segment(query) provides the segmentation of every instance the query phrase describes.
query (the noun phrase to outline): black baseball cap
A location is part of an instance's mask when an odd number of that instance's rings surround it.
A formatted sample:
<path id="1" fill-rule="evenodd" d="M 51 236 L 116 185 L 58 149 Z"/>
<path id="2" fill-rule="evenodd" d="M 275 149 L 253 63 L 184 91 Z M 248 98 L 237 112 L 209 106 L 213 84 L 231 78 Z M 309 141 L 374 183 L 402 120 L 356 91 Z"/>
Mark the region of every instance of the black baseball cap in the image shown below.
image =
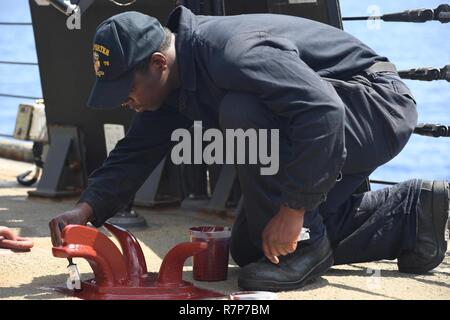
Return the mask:
<path id="1" fill-rule="evenodd" d="M 88 106 L 95 108 L 112 108 L 120 106 L 127 98 L 133 83 L 133 70 L 135 65 L 157 51 L 164 39 L 165 34 L 164 29 L 156 18 L 134 11 L 129 11 L 111 17 L 100 24 L 97 28 L 93 43 L 93 59 L 96 79 L 88 101 Z"/>

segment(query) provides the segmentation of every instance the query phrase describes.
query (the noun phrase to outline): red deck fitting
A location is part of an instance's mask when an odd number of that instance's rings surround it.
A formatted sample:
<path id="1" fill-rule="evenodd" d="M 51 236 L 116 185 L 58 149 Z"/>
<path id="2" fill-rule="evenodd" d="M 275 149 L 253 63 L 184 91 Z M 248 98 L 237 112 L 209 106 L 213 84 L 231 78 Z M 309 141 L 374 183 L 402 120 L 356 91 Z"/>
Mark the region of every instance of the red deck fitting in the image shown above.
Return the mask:
<path id="1" fill-rule="evenodd" d="M 105 224 L 106 228 L 118 239 L 122 253 L 108 237 L 96 229 L 84 226 L 74 225 L 66 226 L 62 232 L 63 246 L 52 248 L 53 256 L 63 258 L 83 258 L 87 260 L 93 270 L 95 279 L 83 281 L 81 291 L 72 291 L 68 289 L 61 290 L 83 299 L 107 300 L 111 299 L 124 300 L 128 299 L 143 300 L 157 300 L 166 299 L 170 300 L 199 299 L 222 297 L 223 294 L 195 287 L 193 284 L 182 280 L 183 265 L 187 258 L 207 248 L 207 243 L 181 243 L 170 250 L 165 257 L 160 267 L 159 274 L 147 272 L 146 262 L 141 248 L 137 240 L 130 232 L 110 224 Z"/>
<path id="2" fill-rule="evenodd" d="M 0 226 L 0 248 L 4 248 L 9 249 L 16 252 L 28 252 L 34 246 L 34 242 L 30 239 L 16 236 L 10 229 L 6 227 Z"/>

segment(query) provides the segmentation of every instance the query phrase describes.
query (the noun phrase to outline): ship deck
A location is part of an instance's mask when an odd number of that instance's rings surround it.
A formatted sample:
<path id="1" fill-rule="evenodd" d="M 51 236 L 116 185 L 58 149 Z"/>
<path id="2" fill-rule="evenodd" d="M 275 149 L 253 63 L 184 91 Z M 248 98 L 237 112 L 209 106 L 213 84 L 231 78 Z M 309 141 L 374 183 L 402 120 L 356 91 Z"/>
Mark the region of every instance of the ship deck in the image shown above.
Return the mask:
<path id="1" fill-rule="evenodd" d="M 65 284 L 67 277 L 66 268 L 67 260 L 52 257 L 51 244 L 48 226 L 48 221 L 57 214 L 73 207 L 77 199 L 56 200 L 32 198 L 27 197 L 27 191 L 32 189 L 18 185 L 15 178 L 19 174 L 31 169 L 32 164 L 0 158 L 0 225 L 8 227 L 23 237 L 31 237 L 36 244 L 29 253 L 14 253 L 5 249 L 0 249 L 0 299 L 69 299 L 51 287 Z M 445 260 L 436 270 L 426 275 L 408 275 L 397 273 L 396 261 L 382 261 L 374 263 L 357 264 L 334 267 L 324 276 L 301 290 L 279 293 L 277 298 L 302 300 L 313 299 L 450 299 L 450 256 L 448 252 Z M 153 210 L 142 208 L 137 208 L 138 213 L 146 218 L 149 225 L 147 229 L 133 232 L 140 242 L 146 258 L 149 271 L 157 272 L 165 253 L 177 243 L 189 241 L 188 230 L 192 225 L 209 224 L 232 225 L 233 219 L 191 211 L 176 209 Z M 237 286 L 238 267 L 230 260 L 228 280 L 220 282 L 193 282 L 198 286 L 228 294 L 239 290 Z M 92 277 L 91 270 L 86 261 L 75 258 L 84 279 Z M 192 281 L 192 266 L 190 258 L 185 265 L 183 278 L 188 281 Z"/>

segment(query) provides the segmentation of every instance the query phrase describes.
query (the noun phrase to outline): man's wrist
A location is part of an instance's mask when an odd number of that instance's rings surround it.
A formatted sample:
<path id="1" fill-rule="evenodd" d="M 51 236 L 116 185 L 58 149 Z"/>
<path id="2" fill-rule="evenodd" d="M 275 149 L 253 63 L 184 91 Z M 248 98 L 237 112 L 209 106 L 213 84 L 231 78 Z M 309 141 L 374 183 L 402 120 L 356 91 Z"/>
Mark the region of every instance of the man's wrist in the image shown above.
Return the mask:
<path id="1" fill-rule="evenodd" d="M 305 213 L 305 211 L 303 208 L 297 209 L 291 208 L 286 204 L 282 204 L 280 208 L 280 211 L 284 212 L 290 215 L 300 216 L 303 217 Z"/>
<path id="2" fill-rule="evenodd" d="M 82 219 L 83 219 L 85 223 L 93 221 L 95 217 L 94 216 L 93 208 L 86 202 L 81 202 L 77 204 L 76 207 L 79 211 L 81 213 Z"/>

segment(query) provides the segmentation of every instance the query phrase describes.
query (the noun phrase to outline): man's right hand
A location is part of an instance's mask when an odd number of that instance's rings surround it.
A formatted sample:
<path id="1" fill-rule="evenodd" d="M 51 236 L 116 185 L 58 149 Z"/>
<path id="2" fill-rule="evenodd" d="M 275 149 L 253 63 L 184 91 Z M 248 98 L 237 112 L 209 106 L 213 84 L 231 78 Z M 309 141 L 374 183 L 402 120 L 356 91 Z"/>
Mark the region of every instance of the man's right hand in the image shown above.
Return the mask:
<path id="1" fill-rule="evenodd" d="M 74 224 L 77 225 L 85 225 L 92 220 L 93 216 L 93 209 L 88 203 L 82 202 L 77 205 L 74 209 L 67 211 L 59 215 L 54 218 L 49 222 L 49 226 L 51 234 L 51 238 L 53 246 L 62 246 L 61 233 L 66 225 Z"/>

